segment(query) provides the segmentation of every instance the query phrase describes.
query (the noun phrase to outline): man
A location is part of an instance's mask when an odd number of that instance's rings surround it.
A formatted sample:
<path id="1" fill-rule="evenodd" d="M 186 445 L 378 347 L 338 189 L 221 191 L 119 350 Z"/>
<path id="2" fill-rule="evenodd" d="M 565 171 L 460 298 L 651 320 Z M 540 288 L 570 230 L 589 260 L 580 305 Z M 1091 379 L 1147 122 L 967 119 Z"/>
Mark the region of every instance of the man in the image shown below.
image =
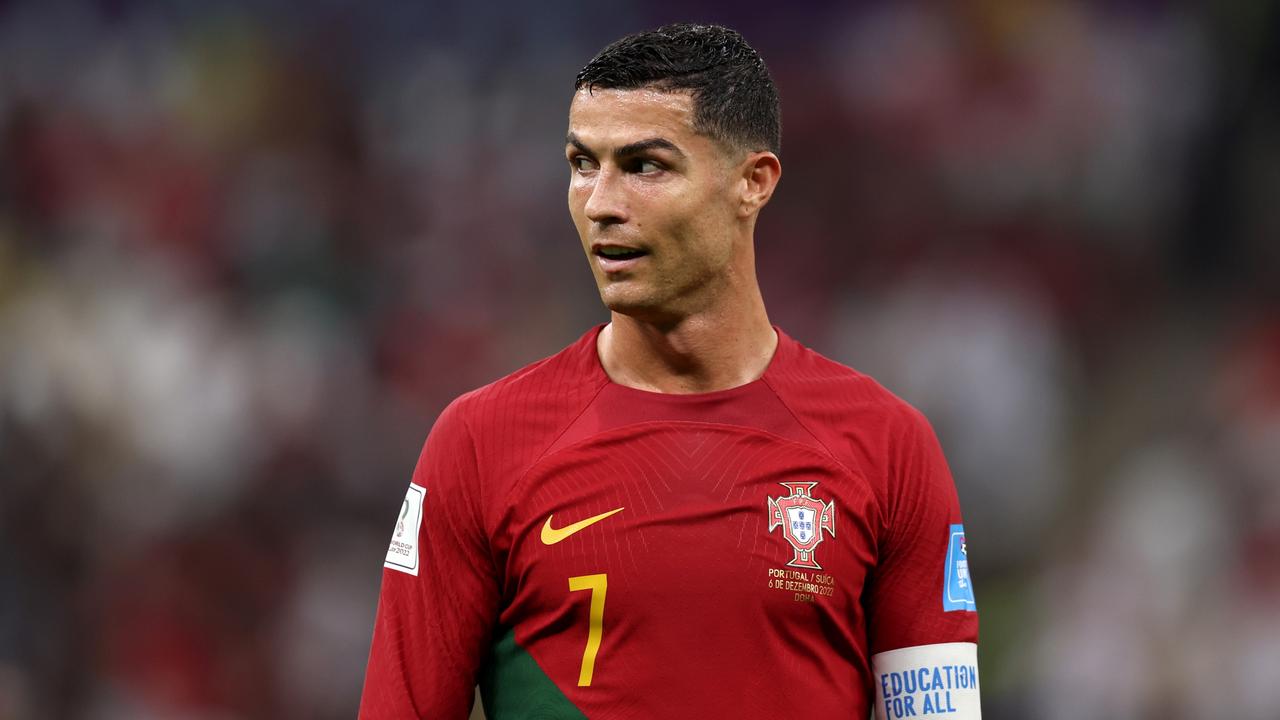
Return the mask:
<path id="1" fill-rule="evenodd" d="M 426 442 L 389 549 L 361 710 L 362 718 L 465 718 L 478 682 L 489 720 L 517 718 L 868 718 L 978 718 L 975 614 L 957 495 L 933 433 L 921 415 L 868 378 L 812 352 L 770 325 L 756 280 L 753 255 L 754 222 L 779 182 L 779 101 L 764 63 L 736 32 L 713 26 L 674 25 L 624 38 L 607 47 L 577 76 L 566 141 L 570 211 L 611 320 L 560 353 L 456 400 L 442 413 Z"/>

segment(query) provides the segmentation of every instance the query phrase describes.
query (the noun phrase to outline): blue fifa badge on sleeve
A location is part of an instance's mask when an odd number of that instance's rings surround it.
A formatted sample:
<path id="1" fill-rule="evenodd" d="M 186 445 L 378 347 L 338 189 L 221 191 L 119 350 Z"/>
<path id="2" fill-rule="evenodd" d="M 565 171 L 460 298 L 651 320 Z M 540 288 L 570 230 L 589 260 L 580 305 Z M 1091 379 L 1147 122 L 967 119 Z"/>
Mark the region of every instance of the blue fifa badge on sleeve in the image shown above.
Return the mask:
<path id="1" fill-rule="evenodd" d="M 949 527 L 949 542 L 945 566 L 945 577 L 943 603 L 945 611 L 976 611 L 976 603 L 969 571 L 964 529 L 962 524 L 954 524 Z"/>

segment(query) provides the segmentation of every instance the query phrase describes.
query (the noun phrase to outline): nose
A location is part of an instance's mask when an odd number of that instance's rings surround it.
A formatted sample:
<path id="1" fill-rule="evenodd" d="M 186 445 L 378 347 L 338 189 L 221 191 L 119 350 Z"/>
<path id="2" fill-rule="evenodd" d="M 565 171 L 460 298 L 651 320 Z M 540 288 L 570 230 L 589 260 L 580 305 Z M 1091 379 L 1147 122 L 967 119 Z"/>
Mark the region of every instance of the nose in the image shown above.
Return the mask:
<path id="1" fill-rule="evenodd" d="M 594 223 L 606 225 L 625 223 L 627 219 L 624 179 L 617 169 L 606 165 L 600 168 L 596 175 L 584 208 L 586 216 Z"/>

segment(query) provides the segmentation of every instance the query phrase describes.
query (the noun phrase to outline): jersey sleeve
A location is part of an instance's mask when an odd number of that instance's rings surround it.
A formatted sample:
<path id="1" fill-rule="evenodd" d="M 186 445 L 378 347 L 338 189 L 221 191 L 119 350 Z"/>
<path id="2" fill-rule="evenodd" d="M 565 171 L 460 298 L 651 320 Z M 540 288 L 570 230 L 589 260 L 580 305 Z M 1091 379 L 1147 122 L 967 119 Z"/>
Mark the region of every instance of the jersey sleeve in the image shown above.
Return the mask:
<path id="1" fill-rule="evenodd" d="M 491 637 L 500 591 L 483 516 L 483 484 L 478 467 L 477 450 L 456 401 L 441 415 L 425 443 L 404 502 L 399 509 L 384 568 L 380 596 L 359 715 L 361 719 L 416 718 L 465 719 L 470 711 L 478 668 Z"/>
<path id="2" fill-rule="evenodd" d="M 976 658 L 978 621 L 960 507 L 954 483 L 935 434 L 923 416 L 913 409 L 907 409 L 905 426 L 890 456 L 886 521 L 878 559 L 865 599 L 877 718 L 920 717 L 945 717 L 957 720 L 980 719 Z"/>

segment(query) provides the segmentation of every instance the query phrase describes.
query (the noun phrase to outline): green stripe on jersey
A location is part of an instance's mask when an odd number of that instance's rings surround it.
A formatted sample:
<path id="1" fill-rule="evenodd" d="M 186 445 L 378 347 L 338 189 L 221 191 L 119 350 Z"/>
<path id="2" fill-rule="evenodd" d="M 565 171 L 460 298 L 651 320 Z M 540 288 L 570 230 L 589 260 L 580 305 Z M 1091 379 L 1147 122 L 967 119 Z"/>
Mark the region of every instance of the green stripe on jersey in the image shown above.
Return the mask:
<path id="1" fill-rule="evenodd" d="M 543 671 L 536 662 L 515 640 L 514 631 L 509 628 L 494 644 L 480 672 L 479 685 L 486 720 L 586 720 L 585 716 L 563 693 Z"/>

